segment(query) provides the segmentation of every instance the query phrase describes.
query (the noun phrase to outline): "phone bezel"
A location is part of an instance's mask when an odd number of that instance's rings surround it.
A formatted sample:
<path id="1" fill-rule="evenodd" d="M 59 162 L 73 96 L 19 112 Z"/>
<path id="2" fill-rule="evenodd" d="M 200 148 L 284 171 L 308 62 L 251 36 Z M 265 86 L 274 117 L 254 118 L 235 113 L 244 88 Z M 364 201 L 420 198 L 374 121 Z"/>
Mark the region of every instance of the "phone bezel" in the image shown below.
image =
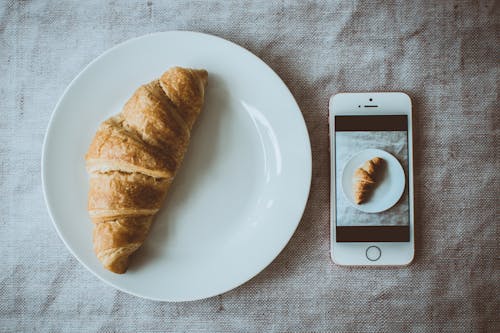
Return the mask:
<path id="1" fill-rule="evenodd" d="M 410 264 L 414 257 L 414 204 L 413 181 L 413 147 L 412 110 L 411 99 L 407 94 L 400 92 L 368 92 L 366 93 L 341 93 L 333 95 L 330 99 L 329 106 L 330 159 L 331 171 L 330 206 L 330 252 L 333 262 L 338 265 L 347 266 L 383 266 L 406 265 Z M 408 183 L 410 242 L 336 242 L 335 237 L 336 200 L 335 169 L 335 115 L 408 115 Z M 383 253 L 378 261 L 370 261 L 366 256 L 366 249 L 371 246 L 378 246 Z"/>

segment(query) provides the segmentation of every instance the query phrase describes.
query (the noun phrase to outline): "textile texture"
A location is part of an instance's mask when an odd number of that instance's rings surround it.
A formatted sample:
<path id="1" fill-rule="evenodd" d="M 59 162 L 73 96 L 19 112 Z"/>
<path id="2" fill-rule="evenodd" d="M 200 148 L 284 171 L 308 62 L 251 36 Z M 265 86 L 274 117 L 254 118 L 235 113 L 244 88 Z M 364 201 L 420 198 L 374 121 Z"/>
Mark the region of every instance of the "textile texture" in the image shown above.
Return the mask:
<path id="1" fill-rule="evenodd" d="M 0 331 L 95 332 L 183 331 L 233 332 L 302 331 L 394 332 L 499 332 L 498 197 L 498 155 L 499 3 L 494 1 L 187 1 L 6 1 L 0 1 L 0 314 Z M 114 290 L 91 274 L 69 253 L 53 227 L 43 200 L 40 172 L 42 142 L 52 110 L 67 85 L 91 60 L 115 44 L 146 33 L 169 30 L 193 30 L 220 36 L 243 46 L 266 62 L 286 83 L 300 106 L 310 135 L 313 161 L 312 187 L 305 213 L 293 238 L 274 262 L 249 282 L 223 295 L 196 302 L 170 303 L 148 301 Z M 400 268 L 346 268 L 333 265 L 329 256 L 329 174 L 328 97 L 337 92 L 404 91 L 412 97 L 414 112 L 414 141 L 416 256 L 412 265 Z"/>

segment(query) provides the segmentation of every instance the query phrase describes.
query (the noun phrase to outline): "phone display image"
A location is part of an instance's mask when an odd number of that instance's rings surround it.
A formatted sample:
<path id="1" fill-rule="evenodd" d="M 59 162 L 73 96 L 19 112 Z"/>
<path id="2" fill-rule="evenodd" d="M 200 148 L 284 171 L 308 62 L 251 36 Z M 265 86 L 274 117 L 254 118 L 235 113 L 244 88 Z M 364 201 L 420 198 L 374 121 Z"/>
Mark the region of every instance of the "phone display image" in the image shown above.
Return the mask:
<path id="1" fill-rule="evenodd" d="M 408 120 L 406 115 L 366 116 L 335 116 L 335 153 L 336 215 L 336 242 L 404 242 L 409 241 L 409 216 L 408 179 Z"/>

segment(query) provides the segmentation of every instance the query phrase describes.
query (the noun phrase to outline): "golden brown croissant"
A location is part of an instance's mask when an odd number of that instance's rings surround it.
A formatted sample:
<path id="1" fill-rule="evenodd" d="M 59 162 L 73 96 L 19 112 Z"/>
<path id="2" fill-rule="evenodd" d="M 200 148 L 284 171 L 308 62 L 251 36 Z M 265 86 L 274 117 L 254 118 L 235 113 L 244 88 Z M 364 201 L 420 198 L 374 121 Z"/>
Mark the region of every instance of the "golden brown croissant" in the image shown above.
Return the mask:
<path id="1" fill-rule="evenodd" d="M 379 173 L 384 164 L 384 160 L 379 157 L 375 157 L 370 160 L 366 161 L 363 166 L 355 170 L 354 175 L 355 181 L 353 187 L 354 199 L 357 204 L 364 203 L 367 199 L 370 193 L 377 183 Z"/>
<path id="2" fill-rule="evenodd" d="M 124 273 L 128 267 L 129 256 L 141 246 L 147 235 L 154 216 L 160 208 L 170 185 L 182 161 L 189 142 L 191 129 L 199 114 L 203 105 L 205 88 L 208 76 L 207 71 L 174 67 L 165 72 L 160 78 L 138 88 L 119 114 L 108 119 L 101 124 L 94 137 L 85 158 L 87 170 L 90 176 L 90 187 L 88 199 L 88 210 L 94 224 L 93 238 L 95 254 L 105 267 L 114 273 Z"/>

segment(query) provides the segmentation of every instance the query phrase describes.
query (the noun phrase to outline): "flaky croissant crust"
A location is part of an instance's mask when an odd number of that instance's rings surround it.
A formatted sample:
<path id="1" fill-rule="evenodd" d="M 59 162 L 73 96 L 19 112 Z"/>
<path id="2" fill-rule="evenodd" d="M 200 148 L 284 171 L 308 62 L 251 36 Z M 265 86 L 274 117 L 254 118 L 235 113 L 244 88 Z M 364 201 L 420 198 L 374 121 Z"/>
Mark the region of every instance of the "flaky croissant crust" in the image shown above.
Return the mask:
<path id="1" fill-rule="evenodd" d="M 124 106 L 120 113 L 104 121 L 98 129 L 85 157 L 87 170 L 90 176 L 90 185 L 88 199 L 88 212 L 94 224 L 93 239 L 95 253 L 106 269 L 116 273 L 124 273 L 128 267 L 130 255 L 142 245 L 150 229 L 154 214 L 158 212 L 165 198 L 168 189 L 183 159 L 189 143 L 191 130 L 202 108 L 208 75 L 208 71 L 174 67 L 164 73 L 160 78 L 138 88 Z"/>
<path id="2" fill-rule="evenodd" d="M 361 167 L 356 169 L 354 173 L 354 179 L 355 181 L 353 187 L 354 199 L 357 204 L 361 204 L 367 201 L 368 197 L 373 189 L 376 185 L 379 177 L 378 176 L 382 168 L 385 161 L 379 157 L 374 157 L 364 163 Z"/>

